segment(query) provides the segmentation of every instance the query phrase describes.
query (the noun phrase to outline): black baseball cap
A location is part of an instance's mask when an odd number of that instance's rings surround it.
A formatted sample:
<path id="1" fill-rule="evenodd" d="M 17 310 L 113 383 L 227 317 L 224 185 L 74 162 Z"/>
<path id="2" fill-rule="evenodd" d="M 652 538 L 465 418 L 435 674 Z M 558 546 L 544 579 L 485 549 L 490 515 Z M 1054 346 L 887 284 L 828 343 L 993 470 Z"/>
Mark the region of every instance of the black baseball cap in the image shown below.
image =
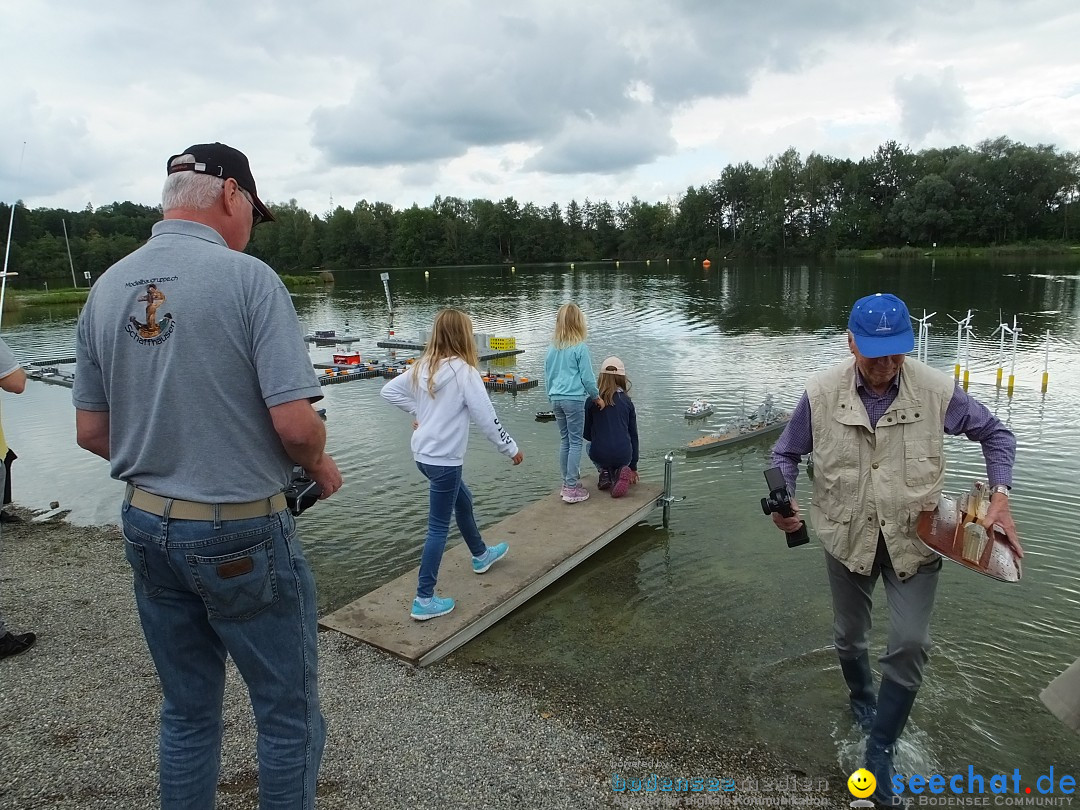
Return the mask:
<path id="1" fill-rule="evenodd" d="M 219 142 L 208 144 L 200 144 L 192 145 L 182 152 L 169 158 L 167 165 L 167 174 L 183 171 L 192 171 L 225 179 L 232 178 L 242 188 L 250 194 L 255 206 L 264 221 L 275 221 L 274 217 L 257 195 L 256 184 L 250 169 L 248 158 L 240 151 Z M 174 159 L 189 153 L 195 158 L 195 162 L 172 165 Z"/>

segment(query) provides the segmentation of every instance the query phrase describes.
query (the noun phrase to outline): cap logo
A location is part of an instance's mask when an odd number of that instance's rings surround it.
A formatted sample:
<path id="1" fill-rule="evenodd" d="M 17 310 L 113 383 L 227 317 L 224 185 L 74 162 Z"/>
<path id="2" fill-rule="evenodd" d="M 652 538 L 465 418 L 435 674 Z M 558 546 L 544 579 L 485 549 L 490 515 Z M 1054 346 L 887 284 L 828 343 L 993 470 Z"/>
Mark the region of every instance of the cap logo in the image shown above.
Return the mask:
<path id="1" fill-rule="evenodd" d="M 891 332 L 892 328 L 889 323 L 887 317 L 886 313 L 882 313 L 881 319 L 878 325 L 875 330 L 877 332 Z"/>

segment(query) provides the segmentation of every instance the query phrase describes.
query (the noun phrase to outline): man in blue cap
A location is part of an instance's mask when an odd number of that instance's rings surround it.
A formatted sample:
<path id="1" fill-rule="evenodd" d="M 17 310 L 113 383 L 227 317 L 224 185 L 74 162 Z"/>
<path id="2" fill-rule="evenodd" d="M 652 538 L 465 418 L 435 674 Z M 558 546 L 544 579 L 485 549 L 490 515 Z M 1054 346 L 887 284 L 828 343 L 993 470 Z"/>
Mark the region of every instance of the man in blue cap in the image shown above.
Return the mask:
<path id="1" fill-rule="evenodd" d="M 853 358 L 811 376 L 790 422 L 773 449 L 773 461 L 783 472 L 790 494 L 794 495 L 799 462 L 812 451 L 814 456 L 813 500 L 809 516 L 824 549 L 834 612 L 834 640 L 855 720 L 867 737 L 866 766 L 877 779 L 876 802 L 892 803 L 893 749 L 906 723 L 922 681 L 930 644 L 929 625 L 942 561 L 915 534 L 919 513 L 937 507 L 945 476 L 944 434 L 964 435 L 982 445 L 992 497 L 985 524 L 1000 524 L 1018 555 L 1022 555 L 1008 501 L 1016 443 L 1011 431 L 949 376 L 905 355 L 915 346 L 907 305 L 894 295 L 879 293 L 859 299 L 850 313 L 847 339 Z M 875 691 L 868 653 L 873 591 L 878 579 L 883 579 L 889 610 L 888 645 L 879 661 L 882 672 L 880 687 Z M 773 514 L 774 523 L 785 532 L 797 531 L 802 521 L 793 496 L 793 517 Z"/>

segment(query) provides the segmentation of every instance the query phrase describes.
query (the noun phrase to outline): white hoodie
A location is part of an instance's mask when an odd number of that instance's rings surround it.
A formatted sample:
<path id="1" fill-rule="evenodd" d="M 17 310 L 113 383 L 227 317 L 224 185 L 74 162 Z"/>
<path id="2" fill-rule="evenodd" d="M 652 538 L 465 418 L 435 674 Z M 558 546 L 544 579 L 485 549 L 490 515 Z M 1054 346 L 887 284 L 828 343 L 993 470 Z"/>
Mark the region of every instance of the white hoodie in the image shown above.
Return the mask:
<path id="1" fill-rule="evenodd" d="M 419 426 L 412 434 L 411 447 L 415 461 L 436 466 L 462 466 L 468 441 L 470 419 L 504 455 L 513 458 L 518 452 L 517 444 L 502 427 L 491 402 L 479 371 L 456 356 L 439 363 L 435 374 L 434 399 L 428 391 L 428 369 L 426 364 L 415 363 L 404 373 L 386 383 L 381 390 L 382 397 L 393 405 L 413 415 Z"/>

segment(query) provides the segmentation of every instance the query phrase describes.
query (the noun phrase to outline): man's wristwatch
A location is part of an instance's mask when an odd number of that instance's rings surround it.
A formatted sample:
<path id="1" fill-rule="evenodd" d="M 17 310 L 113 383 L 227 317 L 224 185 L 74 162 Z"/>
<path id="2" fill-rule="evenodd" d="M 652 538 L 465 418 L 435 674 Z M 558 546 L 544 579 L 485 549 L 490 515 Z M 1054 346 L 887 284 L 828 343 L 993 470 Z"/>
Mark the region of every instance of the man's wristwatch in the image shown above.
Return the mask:
<path id="1" fill-rule="evenodd" d="M 1008 498 L 1010 489 L 1007 485 L 1000 484 L 992 487 L 991 490 L 991 497 L 995 494 L 1003 494 Z"/>

